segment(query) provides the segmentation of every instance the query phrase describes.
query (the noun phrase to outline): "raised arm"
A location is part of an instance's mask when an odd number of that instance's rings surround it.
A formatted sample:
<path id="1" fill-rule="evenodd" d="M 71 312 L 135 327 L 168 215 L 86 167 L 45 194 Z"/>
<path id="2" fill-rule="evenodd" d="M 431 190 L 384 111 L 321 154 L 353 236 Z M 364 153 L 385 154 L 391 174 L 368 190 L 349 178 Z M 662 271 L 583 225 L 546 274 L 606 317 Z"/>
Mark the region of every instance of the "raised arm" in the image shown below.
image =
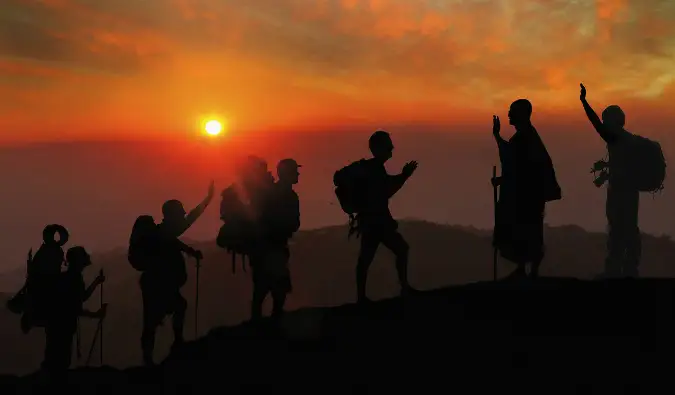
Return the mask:
<path id="1" fill-rule="evenodd" d="M 186 216 L 186 220 L 182 229 L 179 229 L 179 232 L 177 232 L 176 237 L 180 236 L 201 216 L 210 203 L 213 197 L 214 193 L 214 182 L 212 181 L 209 187 L 207 195 L 202 202 L 189 212 Z"/>
<path id="2" fill-rule="evenodd" d="M 616 140 L 616 136 L 610 130 L 606 128 L 599 117 L 587 101 L 586 98 L 586 89 L 583 84 L 580 84 L 581 89 L 580 98 L 581 101 L 586 114 L 589 120 L 597 132 L 604 141 L 609 144 Z"/>
<path id="3" fill-rule="evenodd" d="M 403 168 L 401 173 L 396 175 L 387 175 L 387 198 L 390 198 L 400 190 L 407 180 L 413 173 L 417 169 L 418 165 L 417 161 L 412 161 L 407 163 Z"/>

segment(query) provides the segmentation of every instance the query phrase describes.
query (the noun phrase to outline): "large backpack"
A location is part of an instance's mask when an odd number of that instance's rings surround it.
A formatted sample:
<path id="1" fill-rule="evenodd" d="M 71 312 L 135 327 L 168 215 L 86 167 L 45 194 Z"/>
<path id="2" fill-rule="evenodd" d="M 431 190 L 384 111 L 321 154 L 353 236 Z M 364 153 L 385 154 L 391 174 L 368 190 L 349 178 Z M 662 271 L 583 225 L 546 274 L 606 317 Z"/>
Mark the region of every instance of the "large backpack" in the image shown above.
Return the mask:
<path id="1" fill-rule="evenodd" d="M 342 209 L 349 217 L 349 230 L 348 237 L 355 233 L 358 235 L 358 215 L 365 203 L 367 183 L 367 172 L 365 168 L 366 159 L 362 159 L 351 163 L 335 172 L 333 179 L 335 190 L 335 194 Z"/>
<path id="2" fill-rule="evenodd" d="M 659 143 L 644 137 L 637 135 L 633 135 L 631 151 L 633 158 L 633 180 L 639 191 L 655 193 L 663 190 L 666 174 L 666 163 L 665 158 Z"/>
<path id="3" fill-rule="evenodd" d="M 148 269 L 158 258 L 157 244 L 159 240 L 159 230 L 152 216 L 148 215 L 141 215 L 135 220 L 130 237 L 127 257 L 130 264 L 135 270 L 142 272 Z"/>
<path id="4" fill-rule="evenodd" d="M 241 254 L 242 260 L 242 269 L 246 271 L 245 266 L 246 258 L 252 251 L 253 246 L 252 243 L 254 227 L 250 212 L 250 208 L 241 198 L 235 184 L 232 184 L 221 193 L 220 216 L 222 221 L 224 222 L 219 231 L 216 241 L 217 245 L 222 248 L 227 250 L 232 256 L 232 268 L 233 274 L 236 270 L 236 256 Z"/>
<path id="5" fill-rule="evenodd" d="M 44 243 L 38 250 L 34 256 L 29 255 L 27 263 L 27 277 L 24 286 L 14 297 L 7 302 L 7 309 L 16 314 L 21 314 L 21 328 L 24 333 L 28 333 L 33 327 L 44 327 L 47 321 L 57 289 L 62 267 L 64 263 L 64 251 L 59 243 Z"/>

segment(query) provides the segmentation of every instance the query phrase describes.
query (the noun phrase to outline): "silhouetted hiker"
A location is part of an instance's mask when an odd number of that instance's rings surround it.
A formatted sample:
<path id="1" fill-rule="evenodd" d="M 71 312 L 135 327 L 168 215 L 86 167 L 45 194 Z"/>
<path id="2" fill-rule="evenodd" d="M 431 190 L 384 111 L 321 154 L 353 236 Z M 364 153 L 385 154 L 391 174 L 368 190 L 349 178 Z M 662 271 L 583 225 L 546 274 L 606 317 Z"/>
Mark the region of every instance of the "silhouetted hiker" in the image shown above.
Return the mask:
<path id="1" fill-rule="evenodd" d="M 140 283 L 143 300 L 143 329 L 141 340 L 144 363 L 148 365 L 154 364 L 153 357 L 156 330 L 166 315 L 172 314 L 172 326 L 174 334 L 173 349 L 184 343 L 183 332 L 187 302 L 180 293 L 180 289 L 187 281 L 187 273 L 183 252 L 201 260 L 203 254 L 181 242 L 178 238 L 184 232 L 198 219 L 213 198 L 214 186 L 212 181 L 206 198 L 194 209 L 186 215 L 182 203 L 176 200 L 170 200 L 164 203 L 162 210 L 164 218 L 160 224 L 155 226 L 152 217 L 142 216 L 137 219 L 130 239 L 129 260 L 133 267 L 142 272 Z"/>
<path id="2" fill-rule="evenodd" d="M 544 224 L 545 206 L 547 202 L 561 199 L 561 191 L 556 178 L 552 161 L 542 140 L 531 122 L 532 106 L 527 99 L 519 99 L 511 104 L 508 115 L 510 124 L 516 128 L 515 134 L 507 141 L 500 136 L 500 118 L 493 115 L 493 134 L 498 144 L 502 175 L 492 180 L 493 185 L 500 187 L 493 242 L 502 257 L 517 264 L 516 269 L 508 278 L 517 278 L 526 276 L 526 264 L 531 263 L 531 277 L 537 277 L 540 265 L 544 255 L 543 228 Z"/>
<path id="3" fill-rule="evenodd" d="M 277 165 L 278 180 L 265 202 L 261 218 L 262 238 L 259 247 L 262 254 L 261 258 L 252 265 L 253 291 L 251 314 L 252 321 L 262 318 L 262 306 L 267 295 L 271 294 L 273 301 L 272 318 L 277 324 L 280 320 L 282 315 L 287 293 L 292 291 L 291 279 L 288 265 L 290 257 L 288 242 L 292 235 L 300 228 L 300 213 L 299 198 L 292 186 L 298 182 L 300 165 L 294 159 L 283 159 Z"/>
<path id="4" fill-rule="evenodd" d="M 82 273 L 85 268 L 91 265 L 91 260 L 89 255 L 83 247 L 78 246 L 68 249 L 66 256 L 68 271 L 59 274 L 59 279 L 52 295 L 53 300 L 45 329 L 46 335 L 46 342 L 44 359 L 42 367 L 46 371 L 54 373 L 62 373 L 70 367 L 73 348 L 73 338 L 76 333 L 78 324 L 78 318 L 82 316 L 94 318 L 102 318 L 105 314 L 107 306 L 105 303 L 97 312 L 91 312 L 83 309 L 83 303 L 89 299 L 97 287 L 105 281 L 105 277 L 99 275 L 89 287 L 85 287 Z"/>
<path id="5" fill-rule="evenodd" d="M 350 235 L 355 232 L 361 237 L 361 245 L 356 269 L 357 297 L 358 302 L 367 302 L 366 287 L 368 270 L 381 243 L 396 255 L 396 265 L 402 296 L 413 290 L 408 281 L 407 271 L 409 247 L 402 235 L 398 231 L 398 222 L 392 217 L 389 207 L 389 200 L 404 184 L 417 168 L 418 163 L 414 161 L 406 163 L 400 175 L 388 175 L 384 164 L 392 157 L 394 146 L 389 133 L 377 130 L 369 139 L 369 148 L 374 158 L 359 160 L 337 171 L 334 176 L 335 191 L 342 208 L 350 217 Z"/>
<path id="6" fill-rule="evenodd" d="M 26 281 L 22 288 L 7 304 L 8 309 L 17 314 L 22 314 L 21 321 L 21 328 L 24 333 L 28 333 L 32 327 L 44 327 L 53 301 L 54 289 L 57 285 L 64 259 L 64 252 L 62 247 L 68 240 L 69 234 L 62 225 L 52 224 L 46 226 L 43 231 L 43 243 L 33 257 L 31 249 L 28 254 L 27 264 Z M 57 232 L 59 236 L 58 240 L 55 239 Z"/>
<path id="7" fill-rule="evenodd" d="M 601 171 L 600 176 L 593 182 L 599 187 L 608 181 L 606 204 L 606 215 L 608 222 L 608 231 L 607 254 L 604 271 L 599 277 L 637 277 L 641 254 L 641 237 L 638 225 L 639 207 L 639 191 L 654 192 L 662 190 L 665 177 L 665 160 L 659 144 L 643 137 L 630 133 L 624 129 L 625 115 L 619 106 L 613 105 L 607 107 L 602 114 L 602 122 L 586 100 L 586 89 L 581 83 L 580 98 L 587 116 L 597 132 L 607 145 L 608 161 L 599 161 L 594 164 L 592 172 Z"/>

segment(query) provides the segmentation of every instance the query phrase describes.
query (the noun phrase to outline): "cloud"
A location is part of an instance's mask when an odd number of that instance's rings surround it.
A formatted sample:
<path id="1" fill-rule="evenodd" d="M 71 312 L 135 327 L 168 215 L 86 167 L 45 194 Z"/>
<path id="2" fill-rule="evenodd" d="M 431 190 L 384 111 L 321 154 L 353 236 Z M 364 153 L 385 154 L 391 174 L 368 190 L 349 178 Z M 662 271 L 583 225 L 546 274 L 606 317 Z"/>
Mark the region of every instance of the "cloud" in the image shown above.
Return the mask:
<path id="1" fill-rule="evenodd" d="M 171 113 L 221 103 L 247 120 L 300 119 L 304 114 L 288 115 L 303 109 L 352 117 L 419 114 L 436 117 L 444 113 L 486 112 L 505 107 L 516 97 L 528 97 L 540 107 L 563 110 L 575 106 L 579 81 L 593 87 L 599 101 L 614 98 L 652 102 L 660 97 L 671 78 L 675 46 L 675 2 L 668 0 L 423 0 L 218 0 L 4 0 L 0 23 L 0 66 L 26 89 L 30 80 L 66 79 L 78 74 L 109 74 L 107 100 L 100 100 L 106 111 L 129 111 L 122 102 L 154 102 L 158 112 Z M 273 109 L 260 114 L 260 102 Z M 0 84 L 10 84 L 9 77 L 0 77 Z M 23 72 L 16 70 L 16 63 L 27 67 Z M 7 59 L 15 63 L 8 72 Z"/>

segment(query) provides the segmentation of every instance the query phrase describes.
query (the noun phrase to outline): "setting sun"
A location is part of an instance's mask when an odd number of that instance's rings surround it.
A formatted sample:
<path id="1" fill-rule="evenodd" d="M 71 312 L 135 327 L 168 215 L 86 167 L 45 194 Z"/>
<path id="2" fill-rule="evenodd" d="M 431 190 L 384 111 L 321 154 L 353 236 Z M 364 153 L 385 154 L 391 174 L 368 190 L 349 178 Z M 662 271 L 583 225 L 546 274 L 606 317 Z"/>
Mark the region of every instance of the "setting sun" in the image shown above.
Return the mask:
<path id="1" fill-rule="evenodd" d="M 217 135 L 221 133 L 222 129 L 222 125 L 219 121 L 215 120 L 211 120 L 206 123 L 204 128 L 206 132 L 210 135 Z"/>

